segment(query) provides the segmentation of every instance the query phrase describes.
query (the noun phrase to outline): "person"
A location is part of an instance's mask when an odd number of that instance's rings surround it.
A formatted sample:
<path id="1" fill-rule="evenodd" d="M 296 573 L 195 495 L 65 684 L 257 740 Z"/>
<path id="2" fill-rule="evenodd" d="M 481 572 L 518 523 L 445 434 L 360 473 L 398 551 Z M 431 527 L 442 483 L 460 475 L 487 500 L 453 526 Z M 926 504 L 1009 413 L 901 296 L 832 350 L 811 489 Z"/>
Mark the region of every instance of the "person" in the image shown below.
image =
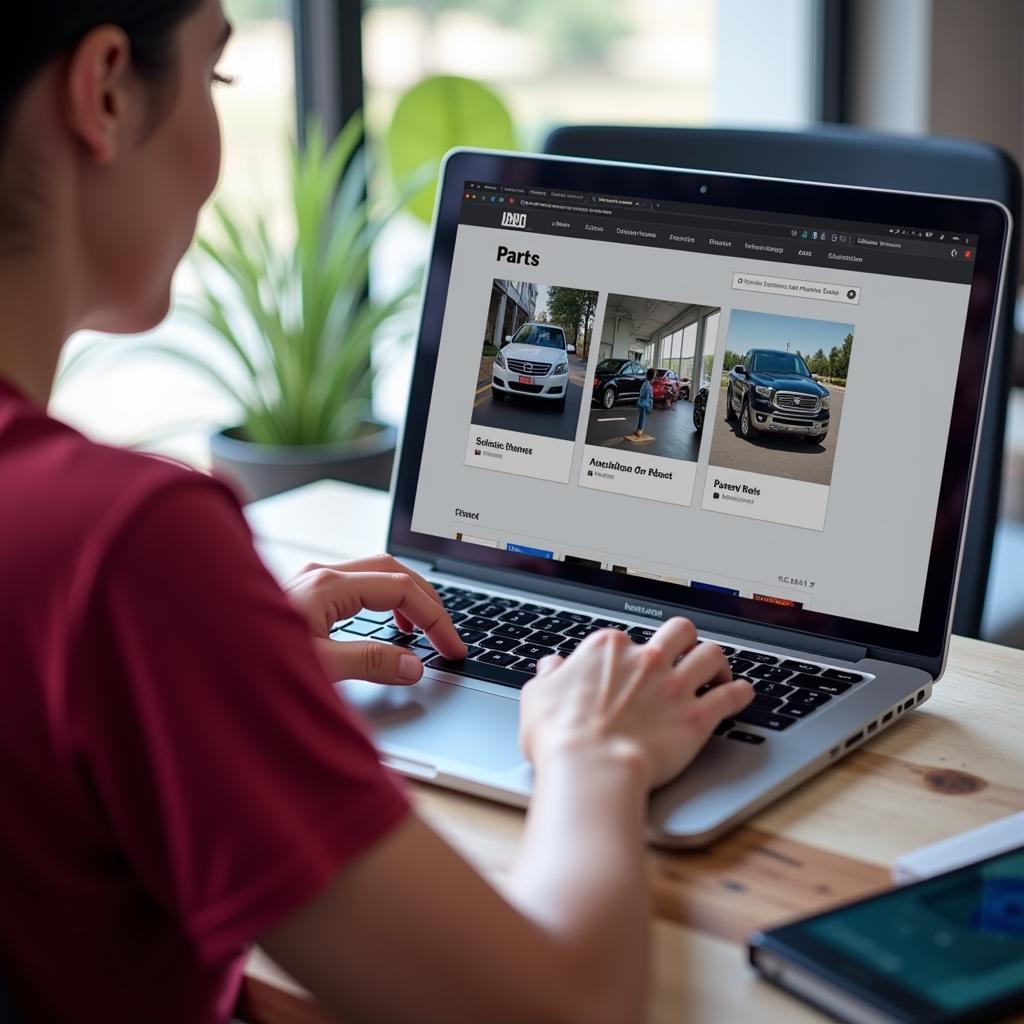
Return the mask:
<path id="1" fill-rule="evenodd" d="M 219 178 L 220 139 L 211 91 L 230 28 L 218 0 L 34 0 L 6 10 L 0 53 L 0 645 L 5 654 L 0 699 L 0 904 L 0 976 L 24 1019 L 221 1023 L 232 1016 L 247 948 L 257 942 L 337 1016 L 360 1021 L 631 1022 L 642 1017 L 648 960 L 648 908 L 643 833 L 646 794 L 687 766 L 718 722 L 751 699 L 749 683 L 734 681 L 720 647 L 698 642 L 692 623 L 673 618 L 642 648 L 614 630 L 594 633 L 570 659 L 548 658 L 521 694 L 522 745 L 537 774 L 521 847 L 504 892 L 488 883 L 415 813 L 401 784 L 384 771 L 360 722 L 336 695 L 331 681 L 352 676 L 400 686 L 418 681 L 422 665 L 384 644 L 335 644 L 328 638 L 332 623 L 360 608 L 393 610 L 400 627 L 420 627 L 445 657 L 460 658 L 466 650 L 429 582 L 386 556 L 306 569 L 282 591 L 256 556 L 238 503 L 226 485 L 186 466 L 93 443 L 46 413 L 61 347 L 73 331 L 139 332 L 166 317 L 173 271 L 192 241 L 197 215 Z"/>
<path id="2" fill-rule="evenodd" d="M 641 388 L 637 404 L 638 408 L 638 419 L 637 426 L 631 437 L 639 440 L 643 435 L 647 415 L 653 407 L 654 402 L 653 381 L 655 374 L 655 368 L 648 368 Z"/>

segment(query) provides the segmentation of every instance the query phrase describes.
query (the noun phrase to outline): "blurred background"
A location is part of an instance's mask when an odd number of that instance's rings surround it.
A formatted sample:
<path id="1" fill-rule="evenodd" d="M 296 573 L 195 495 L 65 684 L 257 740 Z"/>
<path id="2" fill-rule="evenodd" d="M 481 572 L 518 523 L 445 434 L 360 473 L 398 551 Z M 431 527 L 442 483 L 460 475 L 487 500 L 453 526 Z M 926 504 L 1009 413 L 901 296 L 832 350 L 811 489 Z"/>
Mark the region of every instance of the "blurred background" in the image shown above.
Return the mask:
<path id="1" fill-rule="evenodd" d="M 256 206 L 269 216 L 274 245 L 293 246 L 289 175 L 290 148 L 309 114 L 318 115 L 332 133 L 356 111 L 364 111 L 371 166 L 370 192 L 389 192 L 389 133 L 402 98 L 431 76 L 457 76 L 488 86 L 508 112 L 516 147 L 538 150 L 550 129 L 566 123 L 759 127 L 809 131 L 824 123 L 845 123 L 912 135 L 933 133 L 979 139 L 999 145 L 1019 161 L 1024 153 L 1024 4 L 1014 0 L 667 0 L 372 0 L 224 0 L 236 30 L 220 69 L 238 81 L 217 93 L 225 141 L 225 163 L 218 199 L 233 211 Z M 73 340 L 52 411 L 96 438 L 158 451 L 207 466 L 210 432 L 239 422 L 239 407 L 200 371 L 141 346 L 84 335 Z M 984 629 L 987 636 L 1024 646 L 1024 373 L 1018 358 L 1007 423 L 1000 528 Z M 429 239 L 429 225 L 405 211 L 393 219 L 374 247 L 370 288 L 383 297 L 405 286 L 423 268 Z M 411 347 L 399 337 L 382 338 L 372 409 L 379 420 L 399 424 L 407 403 Z M 150 339 L 189 351 L 207 351 L 207 333 L 176 311 Z M 190 261 L 180 271 L 175 289 L 185 297 L 197 289 L 196 264 Z M 217 233 L 207 212 L 199 230 Z"/>

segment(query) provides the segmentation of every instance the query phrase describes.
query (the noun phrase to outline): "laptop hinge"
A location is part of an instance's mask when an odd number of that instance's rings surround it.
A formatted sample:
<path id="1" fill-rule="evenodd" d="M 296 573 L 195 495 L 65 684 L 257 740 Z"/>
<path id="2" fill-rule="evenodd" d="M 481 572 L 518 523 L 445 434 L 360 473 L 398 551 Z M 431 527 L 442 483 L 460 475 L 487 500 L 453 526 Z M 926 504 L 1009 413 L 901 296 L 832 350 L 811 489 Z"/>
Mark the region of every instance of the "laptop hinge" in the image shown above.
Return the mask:
<path id="1" fill-rule="evenodd" d="M 533 594 L 537 593 L 568 603 L 586 604 L 639 618 L 649 618 L 654 626 L 660 620 L 676 614 L 689 617 L 700 630 L 815 654 L 825 659 L 854 663 L 868 656 L 866 646 L 706 612 L 698 609 L 635 598 L 614 591 L 574 584 L 537 574 L 524 579 L 522 574 L 441 557 L 434 563 L 437 572 Z M 630 601 L 650 607 L 661 614 L 648 616 L 623 606 Z"/>

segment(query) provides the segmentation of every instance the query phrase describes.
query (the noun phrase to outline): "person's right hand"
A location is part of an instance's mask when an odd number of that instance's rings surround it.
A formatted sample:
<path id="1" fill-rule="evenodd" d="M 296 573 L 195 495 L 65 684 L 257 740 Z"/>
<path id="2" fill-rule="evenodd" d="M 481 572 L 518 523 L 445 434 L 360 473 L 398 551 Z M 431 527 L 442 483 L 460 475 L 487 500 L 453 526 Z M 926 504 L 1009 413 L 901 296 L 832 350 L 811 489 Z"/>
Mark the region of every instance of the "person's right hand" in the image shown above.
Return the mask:
<path id="1" fill-rule="evenodd" d="M 524 687 L 521 697 L 520 743 L 526 756 L 538 768 L 551 756 L 580 751 L 622 752 L 643 760 L 651 787 L 663 784 L 683 770 L 697 754 L 721 720 L 743 709 L 754 696 L 750 682 L 733 679 L 731 669 L 719 645 L 698 642 L 695 627 L 688 619 L 674 618 L 665 623 L 645 645 L 638 645 L 618 630 L 604 630 L 591 634 L 567 660 L 554 655 L 539 663 L 537 676 Z M 714 685 L 699 698 L 696 691 L 707 682 Z"/>

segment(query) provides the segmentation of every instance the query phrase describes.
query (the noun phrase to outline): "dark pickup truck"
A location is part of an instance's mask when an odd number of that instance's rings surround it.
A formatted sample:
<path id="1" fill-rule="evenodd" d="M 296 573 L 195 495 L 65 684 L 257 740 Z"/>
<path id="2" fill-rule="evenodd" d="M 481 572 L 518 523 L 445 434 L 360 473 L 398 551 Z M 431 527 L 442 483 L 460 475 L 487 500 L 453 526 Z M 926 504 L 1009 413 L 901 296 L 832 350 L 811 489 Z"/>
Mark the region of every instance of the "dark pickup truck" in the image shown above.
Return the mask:
<path id="1" fill-rule="evenodd" d="M 751 349 L 742 362 L 731 369 L 727 388 L 725 416 L 730 423 L 738 420 L 739 435 L 749 440 L 764 432 L 799 435 L 809 442 L 821 442 L 827 435 L 830 419 L 830 392 L 814 379 L 800 354 L 767 349 Z"/>

